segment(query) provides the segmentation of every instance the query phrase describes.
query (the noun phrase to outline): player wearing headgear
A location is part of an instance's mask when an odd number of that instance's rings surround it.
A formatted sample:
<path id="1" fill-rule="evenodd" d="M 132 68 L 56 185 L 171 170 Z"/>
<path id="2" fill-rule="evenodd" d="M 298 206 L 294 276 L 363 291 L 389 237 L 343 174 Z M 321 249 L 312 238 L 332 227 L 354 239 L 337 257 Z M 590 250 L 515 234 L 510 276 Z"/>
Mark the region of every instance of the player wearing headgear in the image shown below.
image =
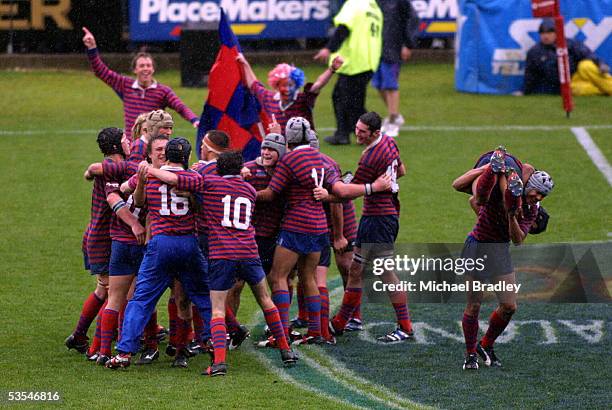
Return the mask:
<path id="1" fill-rule="evenodd" d="M 170 137 L 173 131 L 174 123 L 171 115 L 163 110 L 156 110 L 147 113 L 141 114 L 137 117 L 132 130 L 134 138 L 132 143 L 129 161 L 136 165 L 146 159 L 147 145 L 151 138 L 161 134 Z"/>
<path id="2" fill-rule="evenodd" d="M 309 122 L 300 116 L 288 120 L 285 133 L 290 152 L 284 155 L 278 162 L 268 188 L 257 192 L 257 201 L 272 201 L 277 194 L 285 193 L 287 204 L 275 251 L 273 264 L 269 279 L 273 292 L 273 299 L 280 312 L 286 334 L 288 334 L 290 297 L 286 280 L 294 266 L 298 263 L 298 275 L 303 286 L 306 304 L 309 317 L 308 333 L 302 342 L 309 343 L 323 343 L 320 326 L 320 297 L 315 277 L 315 272 L 322 248 L 329 246 L 327 225 L 322 204 L 313 197 L 313 189 L 324 184 L 333 185 L 338 181 L 338 175 L 325 171 L 325 164 L 321 154 L 309 145 Z M 365 193 L 365 186 L 347 185 L 343 193 L 346 198 L 356 197 Z M 378 184 L 384 186 L 385 182 Z"/>
<path id="3" fill-rule="evenodd" d="M 334 59 L 329 68 L 322 73 L 314 83 L 308 83 L 304 86 L 304 90 L 300 93 L 300 88 L 305 84 L 305 76 L 302 70 L 294 66 L 284 63 L 276 65 L 268 74 L 268 83 L 272 90 L 266 89 L 262 83 L 258 80 L 244 55 L 240 54 L 236 59 L 244 68 L 243 74 L 247 85 L 262 105 L 264 109 L 270 116 L 274 115 L 281 128 L 282 135 L 288 120 L 293 117 L 302 117 L 307 119 L 314 129 L 313 114 L 314 104 L 322 88 L 328 83 L 332 76 L 343 64 L 342 58 L 338 56 Z"/>
<path id="4" fill-rule="evenodd" d="M 200 179 L 197 190 L 203 201 L 203 208 L 207 214 L 206 222 L 209 228 L 209 252 L 211 297 L 213 305 L 213 312 L 211 326 L 214 355 L 213 363 L 202 373 L 211 376 L 225 375 L 227 371 L 226 361 L 226 332 L 225 317 L 227 292 L 233 285 L 237 277 L 243 279 L 250 285 L 254 295 L 263 310 L 266 321 L 278 341 L 283 363 L 287 365 L 295 364 L 297 356 L 291 351 L 284 334 L 278 311 L 269 296 L 263 270 L 258 256 L 254 230 L 251 223 L 252 211 L 255 206 L 256 193 L 254 188 L 242 179 L 240 173 L 243 163 L 241 152 L 223 152 L 217 159 L 217 175 L 209 174 Z M 179 174 L 171 174 L 167 172 L 153 172 L 168 184 L 176 185 L 179 190 L 192 190 L 192 181 Z"/>
<path id="5" fill-rule="evenodd" d="M 112 88 L 123 102 L 126 134 L 130 142 L 133 138 L 131 133 L 134 122 L 138 115 L 155 110 L 160 110 L 170 107 L 178 113 L 186 120 L 192 123 L 195 129 L 199 124 L 198 117 L 184 104 L 171 88 L 156 81 L 153 76 L 155 72 L 155 64 L 151 54 L 144 52 L 139 52 L 132 60 L 132 69 L 136 79 L 125 76 L 111 70 L 107 67 L 100 57 L 94 36 L 87 28 L 83 27 L 84 36 L 82 40 L 87 49 L 87 55 L 91 68 L 95 75 Z"/>
<path id="6" fill-rule="evenodd" d="M 155 169 L 149 166 L 146 188 L 146 200 L 149 211 L 151 238 L 139 271 L 135 292 L 126 309 L 122 337 L 116 347 L 118 354 L 109 360 L 105 366 L 111 368 L 126 367 L 130 365 L 132 353 L 138 351 L 138 339 L 159 298 L 175 277 L 179 279 L 191 301 L 196 304 L 204 320 L 210 320 L 210 302 L 207 278 L 207 264 L 202 255 L 197 243 L 193 211 L 188 198 L 176 195 L 175 189 L 162 181 L 155 176 Z M 167 143 L 165 150 L 167 164 L 161 168 L 173 174 L 182 176 L 184 181 L 184 190 L 194 191 L 200 177 L 196 172 L 187 169 L 191 148 L 189 142 L 183 138 L 174 138 Z M 141 198 L 136 196 L 135 201 L 140 204 Z"/>
<path id="7" fill-rule="evenodd" d="M 490 316 L 488 330 L 479 343 L 477 339 L 479 329 L 478 318 L 483 294 L 479 291 L 473 291 L 472 283 L 476 281 L 489 281 L 493 284 L 503 282 L 512 284 L 516 281 L 509 250 L 510 239 L 515 245 L 520 245 L 525 239 L 537 217 L 537 204 L 553 190 L 554 183 L 549 175 L 543 171 L 534 171 L 524 186 L 516 169 L 507 167 L 507 154 L 501 146 L 491 154 L 488 164 L 484 165 L 482 173 L 478 178 L 474 189 L 475 201 L 479 205 L 477 222 L 465 241 L 461 257 L 475 259 L 484 258 L 484 269 L 474 269 L 466 272 L 466 281 L 468 285 L 467 302 L 462 321 L 462 325 L 466 346 L 466 355 L 463 366 L 464 370 L 478 370 L 478 355 L 489 366 L 501 367 L 501 362 L 495 354 L 493 347 L 495 340 L 507 326 L 516 310 L 516 294 L 511 291 L 496 292 L 499 305 Z"/>
<path id="8" fill-rule="evenodd" d="M 102 177 L 94 177 L 86 171 L 84 177 L 89 180 L 94 179 L 92 194 L 91 216 L 90 222 L 84 234 L 82 247 L 84 255 L 85 269 L 89 270 L 91 274 L 96 276 L 97 286 L 84 303 L 78 323 L 74 331 L 65 341 L 65 345 L 70 349 L 74 349 L 81 353 L 85 353 L 88 349 L 88 341 L 87 332 L 91 323 L 103 306 L 107 297 L 109 262 L 111 246 L 110 229 L 111 215 L 112 211 L 106 200 L 105 189 L 106 180 Z M 122 161 L 129 152 L 129 142 L 121 129 L 112 127 L 101 130 L 97 137 L 97 143 L 104 157 L 104 163 L 110 163 Z M 96 346 L 94 353 L 98 350 Z"/>
<path id="9" fill-rule="evenodd" d="M 360 116 L 355 128 L 358 143 L 366 146 L 351 184 L 364 184 L 366 193 L 355 245 L 353 262 L 351 265 L 341 307 L 330 323 L 330 330 L 335 334 L 341 334 L 356 308 L 361 304 L 362 288 L 362 277 L 365 266 L 375 258 L 386 258 L 393 257 L 394 245 L 399 229 L 399 205 L 397 179 L 405 174 L 405 167 L 401 160 L 398 147 L 393 138 L 380 133 L 382 120 L 376 112 L 369 112 Z M 396 313 L 397 325 L 396 329 L 377 339 L 381 341 L 391 343 L 407 340 L 413 337 L 412 325 L 408 309 L 406 292 L 387 292 Z M 378 192 L 372 183 L 385 174 L 390 180 L 391 189 Z M 386 271 L 381 278 L 387 283 L 395 283 L 398 279 L 393 271 Z M 330 190 L 336 195 L 340 194 L 345 185 L 341 182 L 333 185 Z M 321 193 L 315 192 L 315 197 L 325 199 L 327 192 L 321 189 Z M 365 252 L 364 246 L 373 244 L 375 248 Z"/>

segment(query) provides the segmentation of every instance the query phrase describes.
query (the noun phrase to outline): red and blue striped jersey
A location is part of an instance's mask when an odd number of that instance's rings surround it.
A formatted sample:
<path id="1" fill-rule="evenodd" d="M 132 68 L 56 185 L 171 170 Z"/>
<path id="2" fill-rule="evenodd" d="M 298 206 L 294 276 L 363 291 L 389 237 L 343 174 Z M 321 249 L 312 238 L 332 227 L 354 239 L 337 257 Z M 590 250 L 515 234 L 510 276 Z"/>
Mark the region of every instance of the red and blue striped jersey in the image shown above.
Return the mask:
<path id="1" fill-rule="evenodd" d="M 121 183 L 134 175 L 132 169 L 126 161 L 122 161 L 121 163 L 103 164 L 104 172 L 106 179 L 105 195 L 107 196 L 113 192 L 119 194 L 126 202 L 131 213 L 138 218 L 141 225 L 145 226 L 146 222 L 146 207 L 139 208 L 134 205 L 132 196 L 130 194 L 127 198 L 120 190 Z M 131 227 L 124 222 L 116 213 L 112 213 L 110 232 L 111 239 L 117 241 L 129 244 L 137 244 L 137 240 L 132 231 Z"/>
<path id="2" fill-rule="evenodd" d="M 277 195 L 284 191 L 287 202 L 284 218 L 281 225 L 281 229 L 293 232 L 315 235 L 323 234 L 328 232 L 326 219 L 322 203 L 314 199 L 313 192 L 315 185 L 314 173 L 318 181 L 323 175 L 322 169 L 327 167 L 319 151 L 308 146 L 299 146 L 282 157 L 277 163 L 274 174 L 270 182 L 269 186 Z M 325 171 L 324 184 L 333 185 L 338 179 L 337 175 Z"/>
<path id="3" fill-rule="evenodd" d="M 128 159 L 129 162 L 134 163 L 137 167 L 140 162 L 145 160 L 147 155 L 147 143 L 143 136 L 139 138 L 134 140 L 131 145 L 130 151 L 130 155 Z"/>
<path id="4" fill-rule="evenodd" d="M 256 193 L 255 189 L 240 177 L 231 175 L 221 176 L 208 174 L 204 176 L 201 191 L 203 199 L 203 208 L 206 213 L 206 218 L 209 230 L 209 259 L 223 259 L 234 260 L 259 258 L 257 246 L 255 240 L 255 231 L 251 222 L 253 211 L 255 207 Z"/>
<path id="5" fill-rule="evenodd" d="M 200 161 L 194 164 L 191 168 L 203 177 L 206 175 L 217 175 L 216 160 L 209 161 Z M 195 215 L 196 227 L 196 232 L 199 234 L 204 234 L 208 233 L 208 226 L 206 220 L 206 213 L 203 207 L 200 207 L 197 211 Z M 203 200 L 200 193 L 196 193 L 196 197 L 201 204 Z"/>
<path id="6" fill-rule="evenodd" d="M 313 130 L 315 129 L 313 118 L 313 112 L 315 101 L 318 95 L 309 91 L 312 83 L 305 84 L 303 92 L 299 92 L 293 102 L 283 110 L 280 105 L 280 97 L 277 91 L 267 90 L 261 82 L 255 81 L 251 88 L 252 93 L 256 96 L 265 111 L 271 117 L 273 113 L 276 120 L 281 127 L 281 133 L 284 134 L 286 125 L 290 118 L 299 116 L 307 119 L 310 123 Z"/>
<path id="7" fill-rule="evenodd" d="M 255 229 L 256 236 L 273 238 L 277 236 L 279 231 L 284 211 L 285 201 L 283 196 L 279 196 L 273 202 L 259 202 L 255 208 L 252 219 L 252 223 Z M 253 160 L 244 164 L 250 171 L 251 175 L 247 180 L 257 191 L 267 188 L 271 179 L 271 174 L 268 173 L 263 165 L 258 165 L 257 160 Z"/>
<path id="8" fill-rule="evenodd" d="M 386 173 L 391 175 L 393 184 L 397 184 L 397 171 L 402 163 L 400 157 L 399 150 L 394 139 L 385 135 L 381 135 L 378 139 L 368 146 L 363 152 L 361 157 L 352 183 L 359 184 L 374 183 L 378 177 Z M 365 216 L 399 215 L 400 205 L 397 193 L 387 191 L 365 196 L 362 215 Z"/>
<path id="9" fill-rule="evenodd" d="M 176 111 L 185 119 L 193 123 L 198 118 L 180 99 L 170 87 L 155 82 L 146 89 L 142 89 L 134 78 L 127 77 L 120 74 L 109 69 L 102 60 L 97 49 L 87 50 L 88 60 L 95 75 L 111 87 L 123 102 L 124 106 L 125 134 L 132 141 L 131 131 L 135 120 L 139 114 L 169 107 Z"/>
<path id="10" fill-rule="evenodd" d="M 355 240 L 357 235 L 357 225 L 355 209 L 353 201 L 350 200 L 342 202 L 343 212 L 343 236 L 350 242 Z M 342 174 L 339 164 L 332 158 L 327 155 L 322 153 L 323 158 L 327 165 L 326 172 L 334 172 L 337 177 L 340 178 Z M 329 231 L 333 234 L 333 227 L 329 203 L 324 203 L 324 207 L 328 224 Z"/>
<path id="11" fill-rule="evenodd" d="M 502 192 L 496 187 L 492 192 L 487 202 L 479 208 L 477 221 L 470 235 L 480 242 L 506 242 L 510 241 L 509 225 L 507 214 L 504 207 Z M 527 234 L 537 217 L 537 206 L 530 206 L 523 204 L 522 214 L 518 218 L 519 225 L 522 231 Z"/>
<path id="12" fill-rule="evenodd" d="M 176 195 L 177 188 L 168 185 L 162 182 L 159 179 L 149 176 L 146 187 L 146 199 L 149 212 L 150 227 L 152 236 L 160 234 L 174 236 L 194 234 L 195 228 L 194 215 L 189 198 Z M 201 183 L 201 176 L 194 171 L 176 167 L 164 166 L 160 169 L 172 172 L 177 173 L 179 178 L 180 190 L 195 193 Z"/>
<path id="13" fill-rule="evenodd" d="M 92 201 L 90 222 L 84 235 L 83 244 L 90 264 L 97 264 L 106 263 L 109 261 L 111 246 L 110 228 L 112 211 L 109 206 L 106 200 L 105 188 L 107 179 L 103 176 L 94 178 L 92 193 Z M 103 161 L 103 166 L 114 162 L 108 158 Z"/>

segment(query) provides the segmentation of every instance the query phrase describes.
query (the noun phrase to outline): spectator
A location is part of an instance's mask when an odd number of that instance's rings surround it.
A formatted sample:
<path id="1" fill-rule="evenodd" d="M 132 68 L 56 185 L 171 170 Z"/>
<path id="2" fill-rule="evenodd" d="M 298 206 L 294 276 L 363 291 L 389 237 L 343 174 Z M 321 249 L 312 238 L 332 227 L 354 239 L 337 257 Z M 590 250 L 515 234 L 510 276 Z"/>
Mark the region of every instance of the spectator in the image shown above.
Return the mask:
<path id="1" fill-rule="evenodd" d="M 560 94 L 560 88 L 555 42 L 556 38 L 554 19 L 544 19 L 539 28 L 540 42 L 531 48 L 527 54 L 525 73 L 524 94 Z M 567 44 L 571 77 L 571 87 L 573 95 L 612 95 L 612 77 L 609 73 L 609 66 L 597 57 L 584 45 L 574 40 L 568 39 Z"/>
<path id="2" fill-rule="evenodd" d="M 335 30 L 327 45 L 314 56 L 314 60 L 327 61 L 333 61 L 335 56 L 341 55 L 345 62 L 338 70 L 338 79 L 334 88 L 332 96 L 337 128 L 333 136 L 326 137 L 325 141 L 333 145 L 350 143 L 350 135 L 360 116 L 366 112 L 365 104 L 367 85 L 379 65 L 382 45 L 382 33 L 383 17 L 381 11 L 375 0 L 347 0 L 334 18 Z"/>
<path id="3" fill-rule="evenodd" d="M 411 56 L 411 49 L 415 47 L 419 20 L 410 0 L 377 0 L 384 16 L 383 33 L 383 50 L 380 64 L 372 80 L 372 84 L 379 92 L 387 108 L 388 116 L 384 119 L 381 131 L 391 137 L 396 137 L 399 133 L 399 129 L 404 123 L 404 119 L 399 110 L 400 95 L 398 81 L 402 62 L 407 61 Z"/>

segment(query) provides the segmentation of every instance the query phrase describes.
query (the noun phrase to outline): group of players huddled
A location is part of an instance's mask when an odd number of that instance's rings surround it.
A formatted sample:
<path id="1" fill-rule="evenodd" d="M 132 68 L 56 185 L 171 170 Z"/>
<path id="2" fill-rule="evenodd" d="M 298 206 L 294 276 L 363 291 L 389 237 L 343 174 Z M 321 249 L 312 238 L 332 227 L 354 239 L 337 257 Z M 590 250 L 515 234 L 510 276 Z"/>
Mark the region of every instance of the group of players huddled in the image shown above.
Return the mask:
<path id="1" fill-rule="evenodd" d="M 98 278 L 96 288 L 85 300 L 77 326 L 64 344 L 107 368 L 129 367 L 133 354 L 142 351 L 135 364 L 147 365 L 159 358 L 158 342 L 169 337 L 166 353 L 174 358 L 173 367 L 187 367 L 188 358 L 203 351 L 210 354 L 213 362 L 202 374 L 214 376 L 227 374 L 226 349 L 237 349 L 250 333 L 236 318 L 242 287 L 248 283 L 265 316 L 268 335 L 257 345 L 278 349 L 284 365 L 293 365 L 299 359 L 291 347 L 303 344 L 336 344 L 336 337 L 347 331 L 362 331 L 361 306 L 364 273 L 375 258 L 392 258 L 399 229 L 398 179 L 406 173 L 395 139 L 381 133 L 382 118 L 374 112 L 363 113 L 355 125 L 356 141 L 365 147 L 354 173 L 342 173 L 335 160 L 320 152 L 311 114 L 319 92 L 345 61 L 337 56 L 315 82 L 306 84 L 303 71 L 288 64 L 278 64 L 267 76 L 272 90 L 265 89 L 242 54 L 237 57 L 246 84 L 274 120 L 261 145 L 261 156 L 244 164 L 241 152 L 231 150 L 231 136 L 220 130 L 209 131 L 201 141 L 200 161 L 189 167 L 191 145 L 185 138 L 171 138 L 174 124 L 171 114 L 157 108 L 171 107 L 197 128 L 199 121 L 170 88 L 154 81 L 155 66 L 151 54 L 138 53 L 132 63 L 135 80 L 110 70 L 101 60 L 94 36 L 85 27 L 83 41 L 93 73 L 113 89 L 123 101 L 126 129 L 104 128 L 96 139 L 105 159 L 86 168 L 85 178 L 93 181 L 91 219 L 82 241 L 86 269 Z M 540 203 L 555 185 L 548 174 L 522 162 L 502 148 L 483 154 L 474 168 L 452 182 L 456 190 L 472 194 L 470 203 L 478 218 L 465 243 L 461 257 L 478 258 L 492 252 L 484 271 L 467 271 L 465 280 L 516 283 L 508 243 L 521 244 L 528 233 L 544 232 L 549 217 Z M 478 369 L 479 358 L 488 366 L 502 366 L 492 347 L 516 310 L 516 293 L 498 292 L 499 305 L 491 315 L 485 336 L 478 342 L 478 321 L 482 292 L 468 292 L 462 323 L 466 347 L 463 369 Z M 377 339 L 384 343 L 396 343 L 414 339 L 405 291 L 388 291 L 398 326 Z M 327 274 L 333 251 L 345 287 L 341 307 L 330 320 Z M 168 301 L 169 331 L 157 323 L 156 304 L 167 288 L 171 291 Z M 352 199 L 364 196 L 362 215 L 358 227 Z M 295 292 L 300 313 L 290 322 L 289 311 Z M 397 283 L 399 279 L 392 270 L 382 274 L 384 283 Z M 91 345 L 86 332 L 97 316 L 96 331 Z M 304 336 L 295 331 L 307 327 Z M 110 348 L 116 342 L 114 357 Z"/>

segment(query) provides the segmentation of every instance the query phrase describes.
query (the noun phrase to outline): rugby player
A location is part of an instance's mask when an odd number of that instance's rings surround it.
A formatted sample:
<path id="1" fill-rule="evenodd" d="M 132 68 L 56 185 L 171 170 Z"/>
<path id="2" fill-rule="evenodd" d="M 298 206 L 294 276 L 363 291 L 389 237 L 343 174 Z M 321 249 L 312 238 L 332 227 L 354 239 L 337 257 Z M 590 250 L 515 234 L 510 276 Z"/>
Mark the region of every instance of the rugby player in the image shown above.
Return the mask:
<path id="1" fill-rule="evenodd" d="M 255 233 L 251 223 L 252 211 L 255 207 L 256 191 L 252 186 L 243 180 L 240 174 L 243 163 L 241 152 L 225 152 L 220 154 L 217 160 L 217 175 L 209 174 L 199 179 L 197 187 L 194 191 L 191 179 L 183 175 L 153 170 L 152 174 L 169 184 L 174 185 L 179 189 L 200 193 L 209 231 L 209 266 L 212 305 L 211 331 L 214 350 L 214 361 L 202 374 L 212 376 L 218 376 L 227 374 L 226 355 L 226 331 L 225 317 L 227 292 L 233 285 L 237 277 L 242 278 L 250 285 L 254 295 L 263 311 L 267 323 L 278 342 L 283 363 L 292 366 L 297 360 L 297 356 L 291 351 L 284 334 L 278 311 L 269 295 L 255 240 Z"/>
<path id="2" fill-rule="evenodd" d="M 127 305 L 121 339 L 116 348 L 118 354 L 105 363 L 108 368 L 128 367 L 131 362 L 131 354 L 138 350 L 138 339 L 156 304 L 162 294 L 172 283 L 174 276 L 179 279 L 191 301 L 196 304 L 204 320 L 210 320 L 210 304 L 207 265 L 198 246 L 195 231 L 194 215 L 188 198 L 176 195 L 175 189 L 154 176 L 155 168 L 149 167 L 146 188 L 146 201 L 149 211 L 151 239 L 139 270 L 134 295 Z M 161 168 L 174 174 L 183 176 L 187 187 L 196 187 L 199 176 L 196 172 L 187 169 L 191 148 L 189 142 L 183 138 L 174 138 L 166 144 L 165 153 L 167 164 Z M 137 195 L 135 199 L 138 205 L 141 201 Z"/>
<path id="3" fill-rule="evenodd" d="M 516 170 L 506 166 L 507 153 L 501 146 L 491 154 L 489 163 L 483 166 L 483 171 L 477 180 L 474 192 L 475 202 L 479 204 L 477 222 L 465 241 L 461 257 L 476 259 L 487 255 L 484 269 L 466 272 L 466 283 L 468 283 L 467 304 L 463 314 L 462 325 L 466 347 L 466 354 L 463 366 L 463 370 L 478 370 L 478 355 L 486 366 L 501 367 L 501 362 L 494 352 L 494 342 L 507 326 L 517 308 L 515 293 L 510 291 L 496 292 L 499 304 L 489 318 L 489 327 L 480 342 L 477 341 L 479 327 L 478 320 L 483 293 L 479 291 L 474 291 L 471 284 L 476 281 L 489 281 L 493 284 L 501 283 L 512 284 L 516 282 L 509 250 L 509 242 L 519 245 L 524 241 L 538 215 L 537 203 L 542 201 L 553 189 L 554 183 L 550 175 L 543 171 L 534 171 L 524 185 Z"/>
<path id="4" fill-rule="evenodd" d="M 366 145 L 351 184 L 364 184 L 366 193 L 362 215 L 359 225 L 354 251 L 354 257 L 350 269 L 341 307 L 330 323 L 330 331 L 337 335 L 342 334 L 355 309 L 361 304 L 362 290 L 362 278 L 365 265 L 369 263 L 375 258 L 387 258 L 393 256 L 393 248 L 399 229 L 399 205 L 397 179 L 405 174 L 405 167 L 400 158 L 398 146 L 392 138 L 382 134 L 380 130 L 382 121 L 380 116 L 373 111 L 361 115 L 355 127 L 358 144 Z M 396 313 L 397 328 L 377 339 L 383 342 L 399 342 L 413 338 L 412 325 L 408 309 L 406 292 L 400 291 L 387 292 Z M 376 179 L 386 175 L 390 180 L 391 190 L 379 192 L 374 189 Z M 393 271 L 386 271 L 381 278 L 387 283 L 394 283 L 399 280 Z M 343 196 L 341 191 L 346 185 L 339 181 L 331 187 L 331 192 L 337 196 Z M 333 197 L 329 198 L 325 189 L 316 189 L 315 197 L 322 200 L 334 200 Z M 375 249 L 367 254 L 361 250 L 364 244 L 374 244 Z"/>

